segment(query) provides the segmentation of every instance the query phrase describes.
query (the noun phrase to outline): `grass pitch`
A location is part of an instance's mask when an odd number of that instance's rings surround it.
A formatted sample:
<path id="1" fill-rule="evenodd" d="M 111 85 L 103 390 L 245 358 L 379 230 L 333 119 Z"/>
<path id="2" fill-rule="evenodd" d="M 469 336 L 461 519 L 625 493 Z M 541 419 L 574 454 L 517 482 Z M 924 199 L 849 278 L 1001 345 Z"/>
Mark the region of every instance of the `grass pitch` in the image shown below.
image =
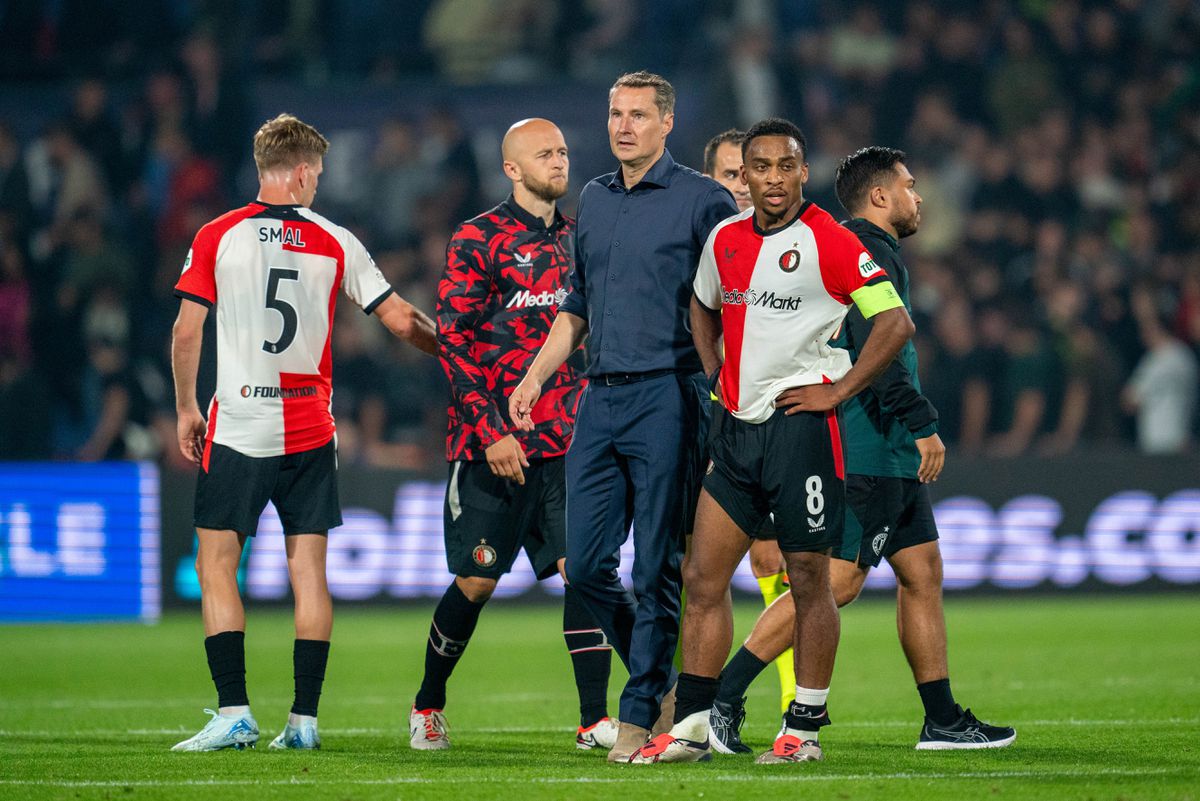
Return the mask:
<path id="1" fill-rule="evenodd" d="M 407 747 L 406 715 L 419 678 L 431 607 L 339 612 L 321 712 L 324 751 L 313 753 L 270 752 L 265 746 L 284 723 L 291 696 L 291 628 L 287 614 L 251 609 L 247 646 L 250 698 L 264 738 L 256 751 L 174 755 L 167 749 L 206 723 L 201 707 L 216 705 L 204 660 L 199 614 L 170 615 L 159 625 L 0 626 L 0 799 L 542 799 L 767 799 L 815 797 L 841 799 L 1198 799 L 1200 790 L 1200 599 L 1196 595 L 948 600 L 952 677 L 956 697 L 986 720 L 1017 726 L 1019 739 L 1010 749 L 970 752 L 916 752 L 921 708 L 895 635 L 892 603 L 866 600 L 843 611 L 843 632 L 830 705 L 834 725 L 823 732 L 825 763 L 763 767 L 744 757 L 716 757 L 708 765 L 609 766 L 600 752 L 577 752 L 573 746 L 576 699 L 557 609 L 490 605 L 451 683 L 448 710 L 454 747 L 445 753 L 417 753 Z M 760 750 L 768 747 L 778 724 L 778 680 L 772 668 L 752 689 L 745 739 Z M 758 609 L 749 604 L 738 606 L 737 635 L 746 633 Z M 612 680 L 611 713 L 624 673 L 617 662 Z"/>

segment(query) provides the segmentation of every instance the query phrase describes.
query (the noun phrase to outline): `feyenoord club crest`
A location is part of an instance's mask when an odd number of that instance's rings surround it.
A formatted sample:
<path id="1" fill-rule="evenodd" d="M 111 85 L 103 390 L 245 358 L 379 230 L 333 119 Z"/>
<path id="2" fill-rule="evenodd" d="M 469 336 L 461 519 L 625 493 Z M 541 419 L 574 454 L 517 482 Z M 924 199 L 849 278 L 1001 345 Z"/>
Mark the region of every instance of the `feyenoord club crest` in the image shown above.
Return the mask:
<path id="1" fill-rule="evenodd" d="M 880 555 L 887 539 L 887 532 L 886 529 L 884 531 L 876 535 L 872 542 L 872 547 L 875 554 Z"/>
<path id="2" fill-rule="evenodd" d="M 486 539 L 481 539 L 479 544 L 472 549 L 472 558 L 478 566 L 486 568 L 493 566 L 497 560 L 497 552 L 493 547 L 487 544 Z"/>
<path id="3" fill-rule="evenodd" d="M 799 266 L 800 260 L 799 250 L 794 249 L 783 252 L 779 259 L 779 268 L 786 273 L 791 273 Z"/>

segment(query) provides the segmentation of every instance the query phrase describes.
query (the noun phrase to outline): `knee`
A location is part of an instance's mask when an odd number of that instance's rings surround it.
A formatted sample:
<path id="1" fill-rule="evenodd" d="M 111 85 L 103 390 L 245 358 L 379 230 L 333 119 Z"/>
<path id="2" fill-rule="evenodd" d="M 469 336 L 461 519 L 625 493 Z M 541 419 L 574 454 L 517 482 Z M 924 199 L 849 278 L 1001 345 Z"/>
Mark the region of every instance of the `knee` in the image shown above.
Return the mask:
<path id="1" fill-rule="evenodd" d="M 723 604 L 727 595 L 728 587 L 713 581 L 701 572 L 693 569 L 686 569 L 683 576 L 683 581 L 686 594 L 688 607 L 709 608 Z"/>
<path id="2" fill-rule="evenodd" d="M 789 559 L 787 572 L 789 580 L 789 590 L 799 609 L 802 602 L 824 595 L 832 594 L 828 564 L 828 559 L 808 558 L 806 559 Z"/>
<path id="3" fill-rule="evenodd" d="M 899 586 L 908 594 L 940 594 L 943 575 L 941 556 L 936 547 L 923 549 L 919 553 L 908 554 L 902 551 L 897 556 L 905 557 L 894 559 L 891 563 Z M 919 549 L 909 549 L 915 552 Z"/>
<path id="4" fill-rule="evenodd" d="M 230 567 L 229 560 L 220 558 L 216 555 L 202 553 L 197 556 L 195 565 L 197 576 L 202 587 L 231 578 L 236 579 L 237 564 L 235 560 Z"/>
<path id="5" fill-rule="evenodd" d="M 497 585 L 497 580 L 479 577 L 464 577 L 460 576 L 455 579 L 458 587 L 469 601 L 476 604 L 484 603 L 490 599 Z"/>
<path id="6" fill-rule="evenodd" d="M 763 557 L 752 552 L 750 559 L 750 565 L 753 575 L 757 578 L 764 578 L 774 576 L 781 572 L 780 566 L 776 561 L 763 558 Z"/>
<path id="7" fill-rule="evenodd" d="M 846 606 L 858 598 L 864 586 L 870 568 L 852 563 L 833 560 L 831 564 L 830 577 L 830 583 L 835 602 L 838 607 Z"/>
<path id="8" fill-rule="evenodd" d="M 835 603 L 840 608 L 850 604 L 858 598 L 862 590 L 862 584 L 858 582 L 855 582 L 842 585 L 835 585 L 832 587 Z"/>

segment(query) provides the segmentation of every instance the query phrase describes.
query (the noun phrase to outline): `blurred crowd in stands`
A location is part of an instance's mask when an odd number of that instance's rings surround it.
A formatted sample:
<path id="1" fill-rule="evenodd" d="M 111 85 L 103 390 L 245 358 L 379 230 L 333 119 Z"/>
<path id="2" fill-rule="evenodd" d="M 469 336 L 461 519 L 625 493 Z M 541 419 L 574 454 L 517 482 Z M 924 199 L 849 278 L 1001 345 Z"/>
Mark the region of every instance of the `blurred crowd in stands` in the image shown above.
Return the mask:
<path id="1" fill-rule="evenodd" d="M 0 120 L 0 459 L 156 459 L 178 468 L 168 348 L 177 303 L 171 292 L 195 231 L 210 218 L 247 201 L 250 138 L 260 120 L 286 109 L 257 107 L 255 79 L 384 86 L 416 77 L 444 84 L 447 98 L 462 84 L 530 86 L 549 81 L 604 87 L 623 71 L 646 68 L 704 87 L 707 129 L 687 141 L 775 114 L 796 120 L 809 136 L 810 198 L 841 215 L 831 186 L 838 159 L 862 146 L 879 143 L 907 150 L 923 203 L 923 228 L 903 248 L 911 270 L 922 384 L 942 414 L 942 435 L 955 452 L 999 456 L 1063 454 L 1091 448 L 1136 447 L 1147 453 L 1195 452 L 1200 343 L 1200 4 L 1189 0 L 1035 0 L 975 3 L 802 0 L 440 0 L 398 3 L 307 0 L 241 2 L 0 2 L 0 86 L 70 85 L 70 102 L 37 131 L 21 136 L 19 120 Z M 398 118 L 372 131 L 372 157 L 362 165 L 357 203 L 315 208 L 358 232 L 399 292 L 429 312 L 452 227 L 500 200 L 476 153 L 469 124 L 448 105 L 416 119 Z M 437 363 L 388 340 L 379 326 L 344 307 L 334 330 L 335 406 L 342 461 L 434 471 L 443 454 L 446 385 Z M 200 402 L 211 394 L 213 347 L 209 341 Z M 699 150 L 674 156 L 699 168 Z M 573 174 L 573 196 L 590 176 Z"/>

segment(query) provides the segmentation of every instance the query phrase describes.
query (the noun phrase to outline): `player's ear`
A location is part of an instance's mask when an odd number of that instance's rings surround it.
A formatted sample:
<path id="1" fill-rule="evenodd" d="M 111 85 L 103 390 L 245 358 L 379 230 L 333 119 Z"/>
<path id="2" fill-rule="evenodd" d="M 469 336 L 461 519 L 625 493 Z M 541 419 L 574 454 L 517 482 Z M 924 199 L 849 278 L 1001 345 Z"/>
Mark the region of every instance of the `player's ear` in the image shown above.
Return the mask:
<path id="1" fill-rule="evenodd" d="M 878 208 L 886 208 L 889 204 L 889 198 L 883 186 L 875 186 L 871 188 L 869 197 L 871 205 Z"/>
<path id="2" fill-rule="evenodd" d="M 665 137 L 673 130 L 674 116 L 673 111 L 663 115 L 663 136 Z"/>
<path id="3" fill-rule="evenodd" d="M 809 178 L 809 166 L 807 162 L 801 164 L 800 177 L 801 183 L 802 185 L 806 184 Z"/>
<path id="4" fill-rule="evenodd" d="M 511 180 L 519 182 L 522 178 L 522 172 L 519 166 L 514 161 L 505 160 L 502 165 L 503 170 L 506 176 Z"/>

